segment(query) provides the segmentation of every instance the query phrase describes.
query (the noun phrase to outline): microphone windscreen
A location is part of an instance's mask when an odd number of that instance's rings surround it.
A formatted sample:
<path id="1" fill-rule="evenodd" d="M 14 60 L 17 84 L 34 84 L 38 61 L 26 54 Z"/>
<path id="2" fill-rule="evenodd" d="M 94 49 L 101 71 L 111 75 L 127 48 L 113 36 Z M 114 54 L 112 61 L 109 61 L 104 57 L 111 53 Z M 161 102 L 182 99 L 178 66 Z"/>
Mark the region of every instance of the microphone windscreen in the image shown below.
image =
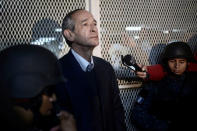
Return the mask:
<path id="1" fill-rule="evenodd" d="M 134 57 L 130 55 L 126 55 L 126 57 L 125 55 L 123 59 L 124 61 L 127 65 L 131 66 L 135 64 L 136 64 L 135 58 Z"/>

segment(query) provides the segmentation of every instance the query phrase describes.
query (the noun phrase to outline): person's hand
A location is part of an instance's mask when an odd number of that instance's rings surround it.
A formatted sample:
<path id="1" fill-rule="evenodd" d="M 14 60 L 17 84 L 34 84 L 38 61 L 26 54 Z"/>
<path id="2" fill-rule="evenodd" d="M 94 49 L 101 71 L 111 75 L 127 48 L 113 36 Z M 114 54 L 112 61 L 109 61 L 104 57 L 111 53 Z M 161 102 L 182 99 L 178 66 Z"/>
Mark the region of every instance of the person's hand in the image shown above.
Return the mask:
<path id="1" fill-rule="evenodd" d="M 148 75 L 147 72 L 147 66 L 145 66 L 138 64 L 138 66 L 142 68 L 142 71 L 137 71 L 136 74 L 137 76 L 143 79 L 146 79 Z"/>
<path id="2" fill-rule="evenodd" d="M 61 111 L 59 114 L 60 123 L 60 127 L 61 131 L 77 131 L 75 119 L 74 119 L 73 115 L 65 111 Z"/>
<path id="3" fill-rule="evenodd" d="M 60 124 L 56 126 L 49 130 L 52 131 L 77 131 L 75 119 L 74 119 L 73 115 L 65 111 L 61 111 L 58 115 L 58 116 L 60 120 Z"/>

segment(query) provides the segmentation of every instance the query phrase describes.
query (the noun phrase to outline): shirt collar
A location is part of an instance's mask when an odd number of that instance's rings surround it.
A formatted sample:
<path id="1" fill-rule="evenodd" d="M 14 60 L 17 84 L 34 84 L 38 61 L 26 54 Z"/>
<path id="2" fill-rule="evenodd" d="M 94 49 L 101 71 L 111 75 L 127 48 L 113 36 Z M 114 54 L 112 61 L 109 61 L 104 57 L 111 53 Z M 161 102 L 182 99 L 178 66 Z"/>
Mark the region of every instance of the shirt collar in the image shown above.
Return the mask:
<path id="1" fill-rule="evenodd" d="M 84 72 L 85 71 L 86 71 L 87 66 L 90 64 L 92 64 L 94 68 L 94 63 L 92 55 L 91 58 L 91 62 L 89 62 L 85 59 L 72 49 L 71 50 L 71 51 L 77 61 L 80 65 L 80 66 Z"/>

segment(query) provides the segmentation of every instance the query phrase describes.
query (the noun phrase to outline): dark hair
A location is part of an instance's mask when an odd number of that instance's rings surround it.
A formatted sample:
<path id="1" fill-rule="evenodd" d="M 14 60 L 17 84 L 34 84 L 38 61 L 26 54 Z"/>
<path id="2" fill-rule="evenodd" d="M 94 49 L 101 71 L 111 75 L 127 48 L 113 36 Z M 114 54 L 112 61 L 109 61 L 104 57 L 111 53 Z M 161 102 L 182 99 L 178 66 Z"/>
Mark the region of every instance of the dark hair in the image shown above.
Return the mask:
<path id="1" fill-rule="evenodd" d="M 67 44 L 68 44 L 69 47 L 71 47 L 72 43 L 72 41 L 69 41 L 64 35 L 64 30 L 66 29 L 70 29 L 68 30 L 74 31 L 75 27 L 75 22 L 72 18 L 73 14 L 74 14 L 79 11 L 81 10 L 85 10 L 83 9 L 77 9 L 75 10 L 74 10 L 68 13 L 64 18 L 62 24 L 62 33 L 65 39 Z"/>

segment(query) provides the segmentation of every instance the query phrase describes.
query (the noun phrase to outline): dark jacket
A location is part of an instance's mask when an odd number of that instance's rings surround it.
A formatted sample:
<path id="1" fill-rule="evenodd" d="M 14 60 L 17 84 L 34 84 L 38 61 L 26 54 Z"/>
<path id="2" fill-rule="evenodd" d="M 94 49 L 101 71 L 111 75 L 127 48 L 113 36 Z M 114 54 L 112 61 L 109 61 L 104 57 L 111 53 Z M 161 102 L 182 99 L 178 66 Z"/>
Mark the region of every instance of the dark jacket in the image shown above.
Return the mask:
<path id="1" fill-rule="evenodd" d="M 168 75 L 159 82 L 152 82 L 146 83 L 139 94 L 139 95 L 132 111 L 132 115 L 133 121 L 137 127 L 142 130 L 160 131 L 175 130 L 184 130 L 197 129 L 197 127 L 194 122 L 195 122 L 196 114 L 197 83 L 197 72 L 186 72 L 185 74 L 179 77 L 172 76 Z"/>
<path id="2" fill-rule="evenodd" d="M 60 59 L 60 63 L 61 63 L 64 75 L 68 80 L 67 85 L 59 86 L 57 91 L 57 95 L 62 107 L 64 107 L 69 110 L 73 113 L 76 120 L 77 124 L 78 131 L 126 131 L 124 116 L 124 112 L 122 104 L 120 99 L 118 86 L 114 71 L 112 67 L 109 63 L 102 59 L 97 57 L 93 57 L 94 63 L 95 65 L 93 71 L 90 75 L 83 71 L 71 52 L 71 51 L 66 55 Z"/>

